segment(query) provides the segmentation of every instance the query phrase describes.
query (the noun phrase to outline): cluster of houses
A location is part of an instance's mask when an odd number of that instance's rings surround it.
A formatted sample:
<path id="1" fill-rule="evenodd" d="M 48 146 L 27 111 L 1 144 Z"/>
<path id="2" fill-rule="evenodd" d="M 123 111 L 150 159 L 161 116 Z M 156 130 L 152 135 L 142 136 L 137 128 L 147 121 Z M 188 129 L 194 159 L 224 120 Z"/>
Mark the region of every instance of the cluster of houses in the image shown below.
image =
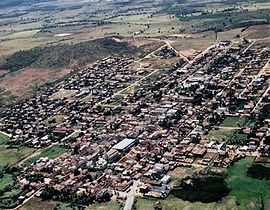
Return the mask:
<path id="1" fill-rule="evenodd" d="M 244 155 L 267 156 L 270 151 L 270 116 L 261 114 L 269 103 L 269 95 L 270 71 L 269 66 L 270 50 L 266 48 L 262 49 L 252 48 L 252 42 L 235 43 L 227 42 L 221 42 L 198 56 L 190 63 L 184 62 L 167 69 L 163 69 L 153 73 L 153 69 L 138 70 L 132 68 L 132 61 L 124 58 L 107 58 L 82 71 L 78 72 L 55 87 L 47 90 L 5 112 L 1 120 L 1 129 L 12 135 L 12 142 L 38 147 L 48 146 L 54 141 L 70 145 L 70 150 L 56 159 L 41 158 L 30 166 L 25 168 L 19 179 L 22 188 L 26 185 L 31 189 L 35 190 L 47 186 L 51 186 L 60 192 L 67 189 L 77 194 L 84 193 L 98 199 L 105 191 L 111 195 L 121 196 L 121 192 L 127 192 L 135 181 L 139 183 L 137 193 L 145 196 L 158 197 L 166 197 L 171 191 L 169 172 L 178 167 L 186 167 L 199 166 L 203 168 L 202 172 L 206 173 L 210 166 L 227 167 L 233 161 Z M 211 141 L 206 135 L 228 116 L 238 116 L 252 117 L 260 122 L 253 126 L 242 126 L 241 131 L 245 132 L 250 137 L 244 145 L 231 145 L 221 139 L 217 141 Z M 64 119 L 57 125 L 53 125 L 58 119 L 52 120 L 52 116 L 65 115 Z M 162 50 L 162 56 L 172 55 L 171 50 Z M 119 103 L 111 103 L 117 99 Z"/>

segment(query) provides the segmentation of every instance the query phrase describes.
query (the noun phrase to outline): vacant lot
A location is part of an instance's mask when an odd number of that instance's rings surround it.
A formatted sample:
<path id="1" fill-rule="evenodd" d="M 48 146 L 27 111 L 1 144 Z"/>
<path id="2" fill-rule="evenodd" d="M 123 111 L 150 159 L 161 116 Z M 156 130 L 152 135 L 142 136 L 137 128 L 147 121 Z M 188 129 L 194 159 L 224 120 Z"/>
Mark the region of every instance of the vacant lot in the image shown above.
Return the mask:
<path id="1" fill-rule="evenodd" d="M 254 158 L 249 157 L 239 161 L 233 166 L 229 167 L 227 174 L 227 180 L 228 186 L 231 190 L 228 196 L 222 199 L 222 201 L 215 203 L 205 203 L 195 202 L 193 203 L 186 201 L 170 196 L 164 200 L 155 199 L 147 198 L 137 198 L 136 208 L 142 210 L 154 210 L 155 203 L 160 200 L 163 210 L 177 210 L 181 209 L 198 210 L 196 209 L 205 210 L 218 210 L 216 209 L 229 210 L 235 209 L 244 210 L 249 210 L 262 209 L 262 205 L 264 205 L 264 209 L 270 209 L 270 193 L 269 189 L 270 185 L 270 180 L 261 180 L 255 179 L 248 177 L 246 173 L 248 167 L 250 167 L 254 160 Z"/>
<path id="2" fill-rule="evenodd" d="M 0 133 L 0 143 L 1 145 L 6 144 L 9 140 L 10 138 L 6 135 L 2 133 Z"/>
<path id="3" fill-rule="evenodd" d="M 205 137 L 212 141 L 227 141 L 231 139 L 234 135 L 237 130 L 235 129 L 228 129 L 224 128 L 220 128 L 218 129 L 212 129 Z"/>
<path id="4" fill-rule="evenodd" d="M 106 203 L 96 203 L 92 205 L 88 208 L 85 210 L 121 210 L 121 204 L 116 202 L 110 202 Z"/>
<path id="5" fill-rule="evenodd" d="M 197 172 L 201 170 L 204 167 L 198 167 L 200 166 L 196 167 L 194 166 L 190 168 L 186 167 L 178 167 L 174 169 L 175 170 L 169 172 L 169 176 L 170 175 L 172 180 L 171 185 L 172 186 L 179 186 L 183 178 L 184 178 L 188 176 L 192 175 Z"/>
<path id="6" fill-rule="evenodd" d="M 59 70 L 43 69 L 34 68 L 30 68 L 12 74 L 6 75 L 0 82 L 0 88 L 19 98 L 21 98 L 33 93 L 34 88 L 37 86 L 44 84 L 49 81 L 61 78 L 69 73 L 71 71 L 68 69 Z"/>
<path id="7" fill-rule="evenodd" d="M 51 127 L 58 125 L 64 122 L 67 116 L 65 115 L 59 115 L 61 114 L 57 115 L 51 117 L 44 121 L 45 124 Z"/>
<path id="8" fill-rule="evenodd" d="M 21 206 L 18 210 L 53 210 L 57 203 L 58 202 L 50 201 L 42 201 L 38 198 L 34 197 L 32 198 L 27 202 Z"/>
<path id="9" fill-rule="evenodd" d="M 244 126 L 246 124 L 247 120 L 247 118 L 243 116 L 239 117 L 232 117 L 228 116 L 230 117 L 226 117 L 222 123 L 221 122 L 220 127 L 236 127 L 236 128 L 240 126 Z"/>
<path id="10" fill-rule="evenodd" d="M 216 37 L 215 33 L 211 32 L 206 32 L 202 33 L 189 35 L 188 34 L 181 36 L 178 37 L 180 38 L 172 38 L 172 42 L 173 41 L 171 45 L 178 51 L 182 53 L 187 56 L 188 56 L 192 53 L 189 52 L 200 52 L 206 49 L 210 46 L 215 43 L 216 39 Z"/>
<path id="11" fill-rule="evenodd" d="M 219 209 L 226 210 L 231 210 L 235 208 L 236 208 L 236 203 L 234 198 L 230 196 L 227 197 L 222 200 L 222 202 L 216 203 L 206 203 L 196 202 L 192 203 L 188 201 L 184 201 L 175 197 L 171 196 L 170 196 L 164 200 L 153 199 L 147 198 L 148 199 L 142 198 L 138 198 L 137 201 L 136 206 L 138 210 L 154 210 L 155 203 L 159 201 L 161 202 L 162 210 L 178 210 L 182 209 L 189 210 L 199 210 L 197 209 L 204 210 L 215 210 Z"/>
<path id="12" fill-rule="evenodd" d="M 31 148 L 22 147 L 17 149 L 18 148 L 6 149 L 6 147 L 0 147 L 0 167 L 4 167 L 6 165 L 13 165 L 15 164 L 24 158 L 28 156 L 33 153 L 35 149 Z"/>
<path id="13" fill-rule="evenodd" d="M 59 145 L 53 145 L 53 146 L 45 150 L 39 155 L 34 157 L 27 160 L 26 160 L 25 164 L 28 165 L 29 165 L 35 162 L 41 158 L 42 157 L 48 157 L 50 159 L 54 159 L 66 152 L 68 149 L 66 147 Z"/>

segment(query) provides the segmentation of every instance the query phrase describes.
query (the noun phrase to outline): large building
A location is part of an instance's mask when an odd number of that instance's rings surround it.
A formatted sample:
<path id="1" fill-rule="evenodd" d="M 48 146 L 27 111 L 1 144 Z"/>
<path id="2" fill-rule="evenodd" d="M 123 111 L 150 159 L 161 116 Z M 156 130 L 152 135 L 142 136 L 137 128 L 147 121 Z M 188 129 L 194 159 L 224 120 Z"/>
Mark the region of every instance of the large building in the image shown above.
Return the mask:
<path id="1" fill-rule="evenodd" d="M 136 140 L 137 139 L 135 139 L 126 138 L 122 140 L 113 146 L 112 149 L 114 149 L 120 151 L 125 151 L 127 150 L 135 144 Z"/>

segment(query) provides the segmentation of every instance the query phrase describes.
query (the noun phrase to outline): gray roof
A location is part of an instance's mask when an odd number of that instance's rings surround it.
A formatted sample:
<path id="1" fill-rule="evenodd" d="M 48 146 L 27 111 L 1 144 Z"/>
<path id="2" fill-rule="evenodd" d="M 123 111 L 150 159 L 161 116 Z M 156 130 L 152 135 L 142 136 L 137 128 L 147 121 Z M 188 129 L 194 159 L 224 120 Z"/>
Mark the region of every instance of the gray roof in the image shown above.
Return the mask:
<path id="1" fill-rule="evenodd" d="M 128 147 L 132 145 L 135 141 L 135 139 L 132 139 L 126 138 L 124 139 L 113 146 L 112 148 L 118 150 L 123 150 Z"/>

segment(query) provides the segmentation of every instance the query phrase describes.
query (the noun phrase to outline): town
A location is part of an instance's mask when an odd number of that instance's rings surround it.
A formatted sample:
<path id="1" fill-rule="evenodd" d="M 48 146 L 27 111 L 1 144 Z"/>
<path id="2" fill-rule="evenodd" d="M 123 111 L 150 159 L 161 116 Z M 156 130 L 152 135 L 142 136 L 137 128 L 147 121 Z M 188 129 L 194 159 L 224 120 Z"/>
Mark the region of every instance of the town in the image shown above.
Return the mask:
<path id="1" fill-rule="evenodd" d="M 178 61 L 168 68 L 156 69 L 144 64 L 144 59 L 138 60 L 122 57 L 111 57 L 105 58 L 80 70 L 74 71 L 72 75 L 58 84 L 47 86 L 32 98 L 23 101 L 3 112 L 0 122 L 0 131 L 10 136 L 9 144 L 24 146 L 40 149 L 60 145 L 67 148 L 66 152 L 54 159 L 43 157 L 26 166 L 22 165 L 22 170 L 17 181 L 22 189 L 27 189 L 28 193 L 20 197 L 20 203 L 32 196 L 39 195 L 49 199 L 53 198 L 64 202 L 71 200 L 81 206 L 87 206 L 96 201 L 123 200 L 125 210 L 131 209 L 136 196 L 162 198 L 167 197 L 173 189 L 172 180 L 169 172 L 179 167 L 198 167 L 201 174 L 207 174 L 211 167 L 227 168 L 233 162 L 245 156 L 252 156 L 262 163 L 270 152 L 270 118 L 269 114 L 270 90 L 270 51 L 269 47 L 255 48 L 256 40 L 242 38 L 239 42 L 221 41 L 198 53 L 191 59 L 184 56 L 167 43 L 154 52 L 144 57 L 162 60 L 177 57 Z"/>

